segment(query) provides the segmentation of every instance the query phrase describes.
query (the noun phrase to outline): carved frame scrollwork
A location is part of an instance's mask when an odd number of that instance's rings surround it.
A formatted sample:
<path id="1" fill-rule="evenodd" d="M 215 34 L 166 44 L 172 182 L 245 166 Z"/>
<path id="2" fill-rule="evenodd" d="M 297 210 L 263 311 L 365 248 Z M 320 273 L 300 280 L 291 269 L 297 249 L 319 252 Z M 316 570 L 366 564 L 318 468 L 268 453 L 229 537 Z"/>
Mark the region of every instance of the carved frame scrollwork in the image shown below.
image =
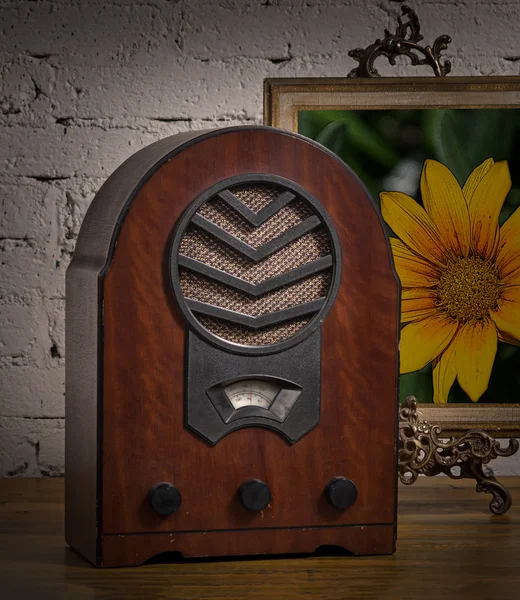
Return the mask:
<path id="1" fill-rule="evenodd" d="M 502 515 L 511 507 L 512 501 L 510 493 L 495 477 L 484 472 L 483 465 L 498 457 L 510 457 L 519 450 L 519 443 L 517 439 L 511 438 L 506 446 L 502 447 L 497 439 L 485 431 L 479 430 L 470 430 L 459 436 L 446 437 L 442 432 L 442 427 L 420 419 L 416 398 L 410 395 L 401 406 L 399 412 L 399 435 L 398 468 L 400 480 L 403 484 L 410 485 L 416 481 L 419 475 L 434 476 L 442 473 L 454 479 L 473 478 L 477 480 L 476 491 L 493 494 L 489 507 L 494 514 Z"/>
<path id="2" fill-rule="evenodd" d="M 451 37 L 447 35 L 440 35 L 431 46 L 422 46 L 418 43 L 425 38 L 420 32 L 420 23 L 417 15 L 408 5 L 403 5 L 401 9 L 403 17 L 409 17 L 405 22 L 401 17 L 397 17 L 398 24 L 395 33 L 391 33 L 388 29 L 384 29 L 384 39 L 378 39 L 366 48 L 356 48 L 347 53 L 360 64 L 349 72 L 348 77 L 352 78 L 375 77 L 381 77 L 374 65 L 375 60 L 382 56 L 386 57 L 389 63 L 394 67 L 397 57 L 402 56 L 409 58 L 413 66 L 428 65 L 433 69 L 435 76 L 442 77 L 451 72 L 451 62 L 447 60 L 441 61 L 441 54 L 448 46 L 451 41 Z"/>

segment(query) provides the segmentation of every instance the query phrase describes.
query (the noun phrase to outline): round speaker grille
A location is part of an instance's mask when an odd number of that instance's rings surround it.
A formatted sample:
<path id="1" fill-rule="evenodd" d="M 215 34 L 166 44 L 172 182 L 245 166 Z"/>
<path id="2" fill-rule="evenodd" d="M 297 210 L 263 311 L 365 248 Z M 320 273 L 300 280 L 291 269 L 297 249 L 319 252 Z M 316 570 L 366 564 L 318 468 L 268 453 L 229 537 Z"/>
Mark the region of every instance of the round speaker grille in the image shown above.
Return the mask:
<path id="1" fill-rule="evenodd" d="M 202 333 L 234 345 L 255 348 L 286 342 L 306 330 L 314 322 L 318 325 L 333 301 L 339 276 L 339 247 L 334 229 L 322 206 L 304 190 L 292 182 L 275 176 L 253 175 L 232 178 L 210 189 L 192 203 L 181 219 L 175 233 L 170 254 L 172 283 L 178 303 L 189 321 Z"/>

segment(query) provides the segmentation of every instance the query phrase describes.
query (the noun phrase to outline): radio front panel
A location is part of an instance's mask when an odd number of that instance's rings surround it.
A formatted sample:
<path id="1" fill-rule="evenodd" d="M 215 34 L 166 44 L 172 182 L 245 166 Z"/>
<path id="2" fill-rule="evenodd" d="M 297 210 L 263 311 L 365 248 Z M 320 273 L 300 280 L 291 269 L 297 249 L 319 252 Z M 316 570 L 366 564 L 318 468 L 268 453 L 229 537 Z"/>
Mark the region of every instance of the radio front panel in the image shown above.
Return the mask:
<path id="1" fill-rule="evenodd" d="M 359 554 L 392 552 L 395 540 L 398 301 L 398 285 L 381 219 L 366 190 L 348 167 L 318 144 L 296 135 L 266 127 L 240 127 L 164 140 L 138 153 L 106 182 L 87 213 L 67 282 L 67 505 L 69 542 L 98 566 L 137 564 L 160 552 L 177 550 L 187 557 L 312 551 L 323 545 L 338 545 Z M 82 527 L 73 524 L 82 515 Z"/>

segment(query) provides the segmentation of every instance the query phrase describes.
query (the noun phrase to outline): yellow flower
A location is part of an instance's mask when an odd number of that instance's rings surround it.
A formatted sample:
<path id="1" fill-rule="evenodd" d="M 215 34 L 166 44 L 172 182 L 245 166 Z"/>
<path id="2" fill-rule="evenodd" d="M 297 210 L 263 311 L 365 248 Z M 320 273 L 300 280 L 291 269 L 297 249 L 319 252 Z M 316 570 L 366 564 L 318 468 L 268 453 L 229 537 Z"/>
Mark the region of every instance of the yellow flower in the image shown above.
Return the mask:
<path id="1" fill-rule="evenodd" d="M 456 378 L 471 400 L 476 402 L 487 389 L 497 347 L 497 340 L 520 346 L 520 208 L 516 210 L 500 229 L 498 218 L 505 199 L 512 185 L 507 161 L 494 162 L 490 157 L 472 172 L 462 188 L 446 166 L 434 160 L 425 161 L 421 177 L 421 192 L 424 208 L 408 195 L 398 192 L 382 192 L 380 196 L 383 217 L 398 237 L 390 239 L 395 264 L 402 286 L 401 373 L 414 372 L 433 362 L 434 403 L 446 403 L 449 391 Z"/>

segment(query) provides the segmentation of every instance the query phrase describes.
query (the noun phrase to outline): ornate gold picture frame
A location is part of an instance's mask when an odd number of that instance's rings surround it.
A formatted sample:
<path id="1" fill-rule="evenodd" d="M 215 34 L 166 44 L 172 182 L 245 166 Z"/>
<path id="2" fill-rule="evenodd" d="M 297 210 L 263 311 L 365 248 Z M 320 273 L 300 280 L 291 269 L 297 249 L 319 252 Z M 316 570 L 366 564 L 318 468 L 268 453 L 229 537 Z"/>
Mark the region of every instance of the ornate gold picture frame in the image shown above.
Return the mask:
<path id="1" fill-rule="evenodd" d="M 362 111 L 383 111 L 391 117 L 393 111 L 419 111 L 442 114 L 444 127 L 456 126 L 463 119 L 469 129 L 480 127 L 478 121 L 472 122 L 472 115 L 500 115 L 502 109 L 520 123 L 520 77 L 468 77 L 430 78 L 415 78 L 361 79 L 338 78 L 332 79 L 267 79 L 264 88 L 264 124 L 308 134 L 308 129 L 302 132 L 303 114 L 312 111 L 338 111 L 339 117 L 348 117 L 345 122 L 350 123 L 349 117 L 364 117 Z M 482 390 L 468 393 L 473 397 L 466 402 L 459 399 L 454 403 L 447 401 L 447 390 L 442 404 L 422 403 L 420 396 L 418 407 L 422 419 L 440 425 L 444 435 L 461 434 L 469 429 L 482 429 L 491 433 L 496 437 L 520 437 L 520 380 L 517 388 L 513 386 L 503 402 L 493 399 L 493 403 L 480 402 Z M 378 188 L 379 183 L 371 181 L 368 187 L 377 202 L 381 196 L 385 221 L 391 225 L 396 239 L 400 237 L 391 219 L 390 201 L 405 195 L 390 186 Z M 465 179 L 473 172 L 473 181 L 479 178 L 483 171 L 487 172 L 496 162 L 503 161 L 503 156 L 487 156 L 472 168 L 470 172 L 458 176 L 461 191 Z M 438 157 L 432 161 L 426 152 L 424 166 L 427 162 L 431 173 L 451 177 L 450 173 L 457 175 L 455 168 Z M 512 343 L 511 352 L 519 352 L 518 342 L 498 331 L 499 344 Z M 454 157 L 465 152 L 462 144 L 452 152 Z M 501 225 L 515 211 L 510 207 L 509 214 L 501 214 Z M 518 156 L 519 140 L 514 145 L 514 156 Z M 328 118 L 334 119 L 333 113 L 322 113 Z M 514 186 L 519 175 L 513 173 Z M 330 148 L 334 151 L 334 136 Z M 416 175 L 418 189 L 420 175 Z M 420 203 L 420 198 L 410 193 Z M 440 355 L 431 364 L 435 365 Z"/>

